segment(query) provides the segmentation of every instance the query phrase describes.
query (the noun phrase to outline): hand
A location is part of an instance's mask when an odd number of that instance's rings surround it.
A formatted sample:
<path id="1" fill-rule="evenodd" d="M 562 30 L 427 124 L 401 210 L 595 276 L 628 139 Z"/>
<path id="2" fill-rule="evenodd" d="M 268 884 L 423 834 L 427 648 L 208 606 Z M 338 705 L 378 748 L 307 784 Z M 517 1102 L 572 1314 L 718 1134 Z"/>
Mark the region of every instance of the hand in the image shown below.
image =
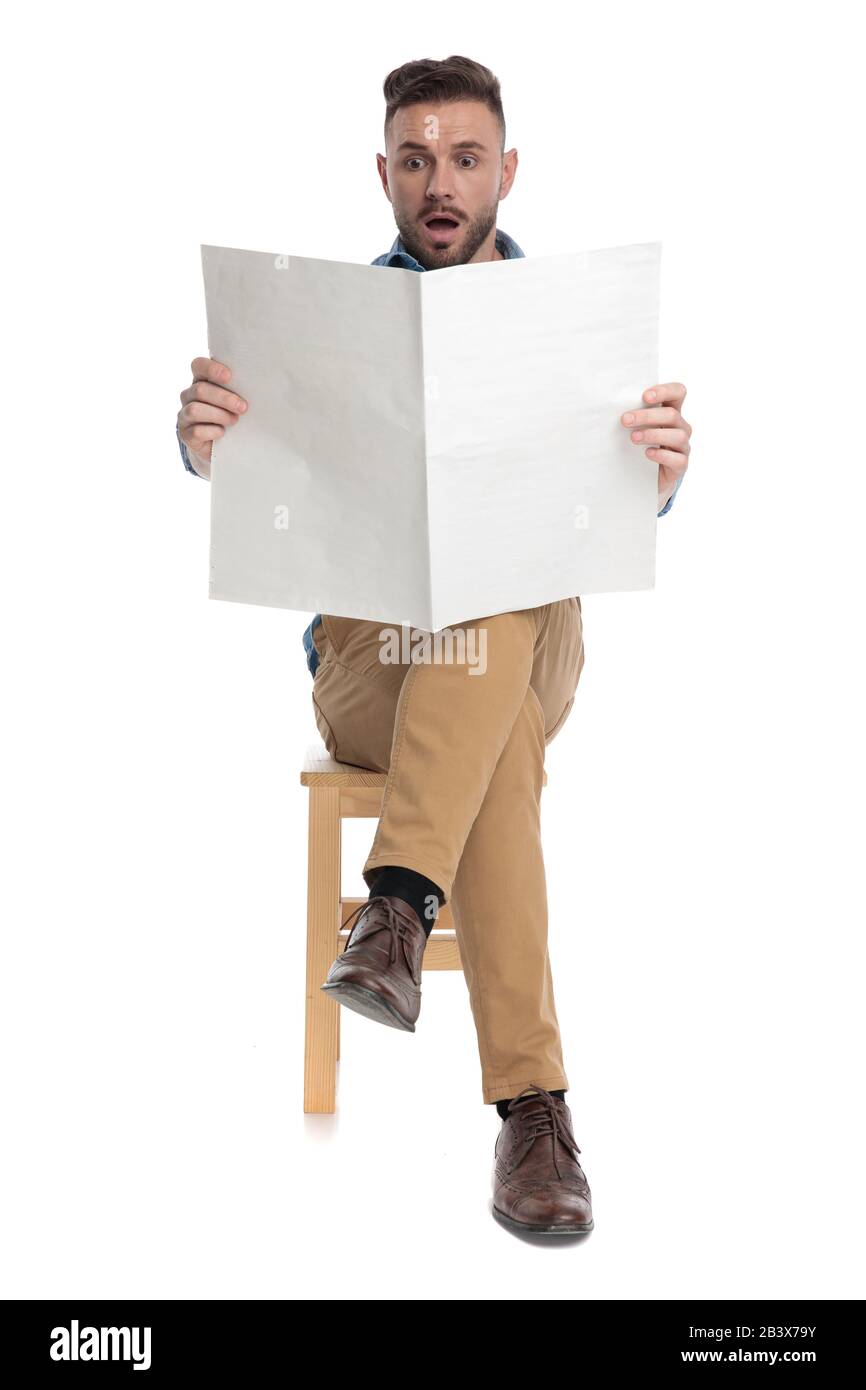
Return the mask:
<path id="1" fill-rule="evenodd" d="M 686 387 L 680 383 L 667 383 L 648 388 L 643 393 L 643 400 L 653 403 L 651 407 L 627 412 L 620 417 L 622 425 L 631 429 L 632 442 L 652 445 L 644 450 L 648 458 L 658 461 L 658 511 L 663 509 L 688 467 L 692 429 L 681 413 L 680 408 L 686 394 Z"/>
<path id="2" fill-rule="evenodd" d="M 210 478 L 212 442 L 223 435 L 227 427 L 235 424 L 246 410 L 248 403 L 241 397 L 225 387 L 231 377 L 230 368 L 210 358 L 198 357 L 191 362 L 193 377 L 192 385 L 180 393 L 182 407 L 177 416 L 179 434 L 187 449 L 192 464 L 203 477 Z"/>

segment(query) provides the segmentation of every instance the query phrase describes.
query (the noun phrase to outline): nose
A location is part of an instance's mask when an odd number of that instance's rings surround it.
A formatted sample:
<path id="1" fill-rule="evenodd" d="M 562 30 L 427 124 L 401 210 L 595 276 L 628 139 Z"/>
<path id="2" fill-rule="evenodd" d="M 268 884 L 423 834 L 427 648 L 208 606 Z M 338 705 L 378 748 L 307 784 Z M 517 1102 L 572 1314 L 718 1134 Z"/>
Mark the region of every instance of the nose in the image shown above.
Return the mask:
<path id="1" fill-rule="evenodd" d="M 441 165 L 437 162 L 431 173 L 427 191 L 428 200 L 443 202 L 454 197 L 453 178 L 451 173 L 446 165 Z"/>

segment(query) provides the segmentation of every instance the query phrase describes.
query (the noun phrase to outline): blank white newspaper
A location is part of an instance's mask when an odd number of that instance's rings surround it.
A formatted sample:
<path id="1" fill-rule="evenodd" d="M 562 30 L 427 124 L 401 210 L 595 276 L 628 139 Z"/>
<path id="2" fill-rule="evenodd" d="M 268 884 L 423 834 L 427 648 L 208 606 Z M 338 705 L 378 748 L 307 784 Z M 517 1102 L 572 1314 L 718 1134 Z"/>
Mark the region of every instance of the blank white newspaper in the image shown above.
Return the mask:
<path id="1" fill-rule="evenodd" d="M 652 588 L 654 581 L 658 470 L 619 422 L 622 411 L 642 405 L 641 392 L 657 381 L 660 242 L 471 264 L 421 272 L 209 246 L 202 247 L 210 355 L 232 368 L 231 387 L 249 401 L 248 411 L 213 447 L 210 597 L 438 630 L 473 619 L 593 592 Z"/>

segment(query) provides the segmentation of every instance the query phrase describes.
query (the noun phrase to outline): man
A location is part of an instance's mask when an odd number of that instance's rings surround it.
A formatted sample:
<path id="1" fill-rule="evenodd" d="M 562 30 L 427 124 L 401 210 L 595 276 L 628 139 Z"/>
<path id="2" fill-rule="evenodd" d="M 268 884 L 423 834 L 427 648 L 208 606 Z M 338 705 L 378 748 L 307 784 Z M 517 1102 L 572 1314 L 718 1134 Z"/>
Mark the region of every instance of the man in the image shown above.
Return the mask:
<path id="1" fill-rule="evenodd" d="M 370 893 L 322 987 L 340 1004 L 387 1026 L 414 1032 L 420 1009 L 422 956 L 440 904 L 450 902 L 477 1032 L 484 1101 L 495 1105 L 503 1122 L 495 1146 L 493 1213 L 512 1230 L 568 1235 L 592 1230 L 591 1192 L 577 1157 L 548 956 L 546 888 L 540 833 L 540 801 L 545 749 L 570 714 L 584 660 L 580 598 L 576 596 L 540 607 L 463 622 L 465 660 L 395 658 L 382 624 L 317 613 L 304 635 L 317 726 L 332 757 L 387 772 L 382 811 L 363 874 Z M 523 256 L 521 248 L 496 226 L 498 204 L 511 190 L 518 164 L 516 149 L 505 152 L 505 128 L 498 81 L 488 69 L 467 58 L 408 62 L 385 78 L 385 154 L 377 156 L 379 174 L 400 232 L 392 247 L 372 264 L 428 272 L 445 266 Z M 212 443 L 240 420 L 248 407 L 231 389 L 229 367 L 206 358 L 194 359 L 192 385 L 182 392 L 177 431 L 186 468 L 209 478 Z M 622 427 L 659 467 L 659 516 L 668 512 L 687 468 L 691 430 L 680 412 L 686 388 L 676 383 L 646 388 L 643 406 L 621 416 Z M 470 655 L 484 648 L 484 669 L 474 670 Z"/>

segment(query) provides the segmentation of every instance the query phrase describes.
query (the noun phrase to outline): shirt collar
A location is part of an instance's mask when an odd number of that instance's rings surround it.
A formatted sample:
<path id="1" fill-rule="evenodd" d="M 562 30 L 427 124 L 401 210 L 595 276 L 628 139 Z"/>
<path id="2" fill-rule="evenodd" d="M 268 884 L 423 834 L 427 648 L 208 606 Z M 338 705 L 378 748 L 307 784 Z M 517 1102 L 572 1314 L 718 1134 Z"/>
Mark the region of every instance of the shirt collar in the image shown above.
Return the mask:
<path id="1" fill-rule="evenodd" d="M 422 271 L 426 268 L 406 250 L 399 235 L 398 235 L 389 251 L 376 259 L 372 264 L 392 266 L 418 271 Z M 504 259 L 523 257 L 525 253 L 511 237 L 497 228 L 495 240 L 495 245 Z"/>

